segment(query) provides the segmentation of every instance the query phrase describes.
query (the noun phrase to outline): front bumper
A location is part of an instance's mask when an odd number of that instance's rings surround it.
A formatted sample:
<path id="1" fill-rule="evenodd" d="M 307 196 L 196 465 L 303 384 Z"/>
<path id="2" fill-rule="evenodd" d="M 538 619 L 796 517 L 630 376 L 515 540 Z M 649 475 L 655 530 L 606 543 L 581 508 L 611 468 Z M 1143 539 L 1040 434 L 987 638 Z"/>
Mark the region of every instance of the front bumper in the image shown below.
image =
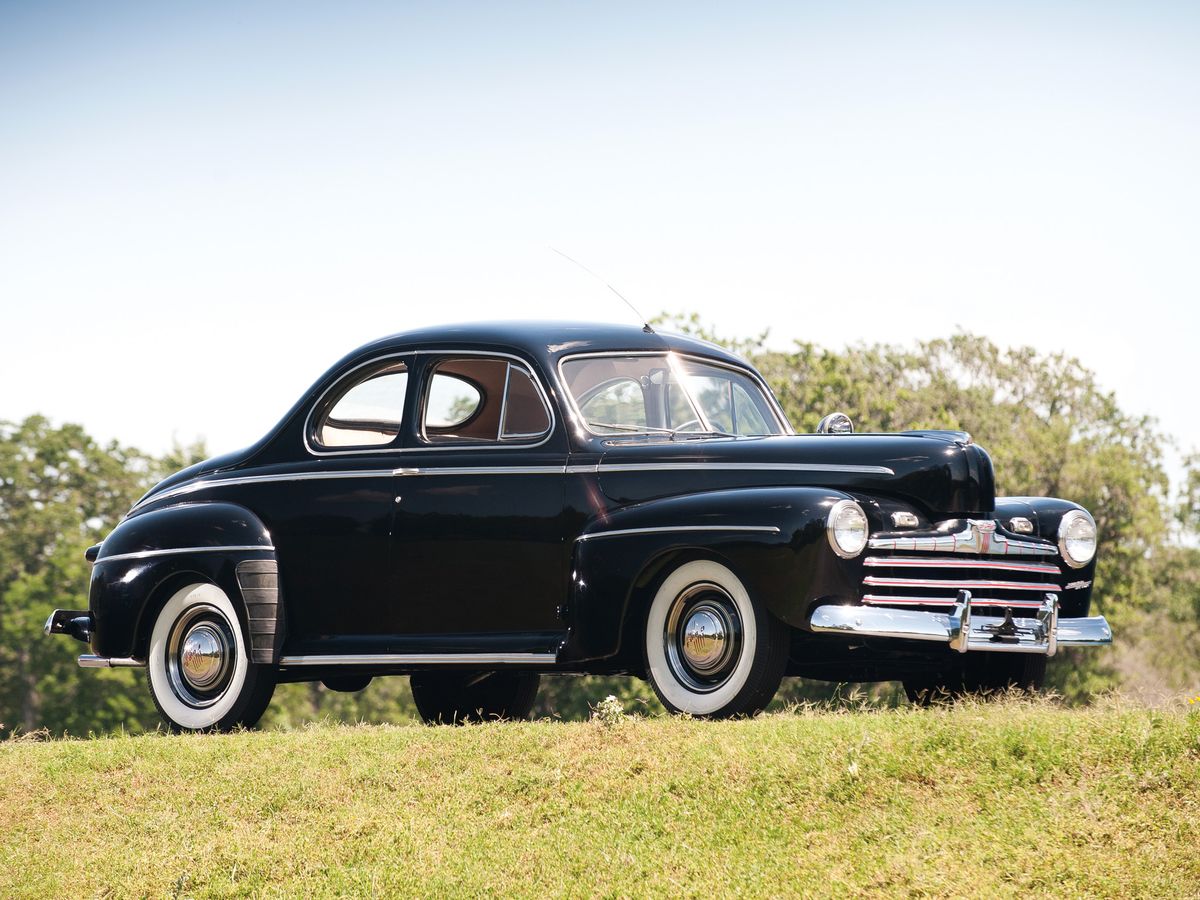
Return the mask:
<path id="1" fill-rule="evenodd" d="M 809 624 L 813 632 L 946 643 L 957 652 L 978 651 L 1032 653 L 1053 656 L 1059 646 L 1099 646 L 1112 644 L 1112 632 L 1105 618 L 1100 616 L 1059 619 L 1057 594 L 1046 594 L 1036 618 L 1015 619 L 1009 614 L 1002 617 L 972 614 L 970 591 L 960 591 L 954 610 L 950 614 L 850 605 L 826 605 L 816 608 Z"/>

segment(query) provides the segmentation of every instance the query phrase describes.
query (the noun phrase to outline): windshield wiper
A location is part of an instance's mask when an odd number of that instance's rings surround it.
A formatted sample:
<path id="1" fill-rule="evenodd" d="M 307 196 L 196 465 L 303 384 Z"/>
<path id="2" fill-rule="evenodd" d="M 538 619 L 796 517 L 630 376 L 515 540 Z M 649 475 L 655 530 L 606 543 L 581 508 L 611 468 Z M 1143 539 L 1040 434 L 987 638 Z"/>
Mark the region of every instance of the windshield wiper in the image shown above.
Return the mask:
<path id="1" fill-rule="evenodd" d="M 630 425 L 611 423 L 588 421 L 587 424 L 592 427 L 613 429 L 614 430 L 635 433 L 654 433 L 672 435 L 676 432 L 670 429 L 648 426 Z"/>
<path id="2" fill-rule="evenodd" d="M 687 431 L 671 430 L 670 433 L 673 440 L 678 436 L 689 436 L 693 435 L 701 437 L 710 437 L 714 436 L 738 438 L 740 435 L 715 429 L 703 429 L 694 431 Z"/>

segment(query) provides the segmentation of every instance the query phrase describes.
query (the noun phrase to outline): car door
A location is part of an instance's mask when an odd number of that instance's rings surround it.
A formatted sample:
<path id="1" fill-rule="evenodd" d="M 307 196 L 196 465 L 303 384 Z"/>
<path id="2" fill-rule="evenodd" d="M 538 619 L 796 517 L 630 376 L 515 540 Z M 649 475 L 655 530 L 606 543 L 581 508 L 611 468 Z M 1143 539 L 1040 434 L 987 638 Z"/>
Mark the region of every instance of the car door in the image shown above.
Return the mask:
<path id="1" fill-rule="evenodd" d="M 545 392 L 531 367 L 516 357 L 484 353 L 449 352 L 425 355 L 420 364 L 420 392 L 412 445 L 406 448 L 395 481 L 394 519 L 391 558 L 394 598 L 404 618 L 404 632 L 450 650 L 546 650 L 555 647 L 565 630 L 559 614 L 566 597 L 570 549 L 564 539 L 564 473 L 567 443 Z"/>
<path id="2" fill-rule="evenodd" d="M 293 652 L 329 652 L 338 641 L 372 640 L 393 633 L 399 625 L 387 615 L 390 577 L 389 554 L 394 496 L 394 476 L 408 398 L 409 358 L 401 354 L 372 361 L 348 373 L 317 401 L 305 422 L 303 461 L 276 468 L 259 483 L 245 486 L 248 502 L 268 523 L 276 549 L 286 604 L 288 642 Z"/>

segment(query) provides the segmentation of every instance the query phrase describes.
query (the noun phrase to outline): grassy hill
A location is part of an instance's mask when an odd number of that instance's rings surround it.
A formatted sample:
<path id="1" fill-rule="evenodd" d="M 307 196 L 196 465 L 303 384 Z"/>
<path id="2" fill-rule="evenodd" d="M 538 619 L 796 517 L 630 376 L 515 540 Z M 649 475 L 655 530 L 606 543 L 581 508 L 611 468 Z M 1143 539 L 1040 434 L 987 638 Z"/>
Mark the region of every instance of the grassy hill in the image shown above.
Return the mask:
<path id="1" fill-rule="evenodd" d="M 498 724 L 460 728 L 319 726 L 297 731 L 173 737 L 164 735 L 0 744 L 0 896 L 317 894 L 676 895 L 874 894 L 1175 896 L 1200 893 L 1200 712 L 1146 710 L 1112 705 L 1080 711 L 1014 700 L 946 709 L 791 713 L 725 724 L 662 718 L 596 723 Z"/>

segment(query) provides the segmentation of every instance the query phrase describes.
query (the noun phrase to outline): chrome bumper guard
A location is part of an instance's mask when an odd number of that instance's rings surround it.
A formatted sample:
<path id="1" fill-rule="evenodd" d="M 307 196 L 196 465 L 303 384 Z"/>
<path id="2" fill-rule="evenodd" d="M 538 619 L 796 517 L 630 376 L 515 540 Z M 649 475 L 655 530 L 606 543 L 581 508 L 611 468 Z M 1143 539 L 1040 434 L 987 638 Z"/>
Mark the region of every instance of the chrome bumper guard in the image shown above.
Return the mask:
<path id="1" fill-rule="evenodd" d="M 1010 610 L 1003 617 L 973 615 L 970 591 L 960 591 L 953 611 L 949 614 L 851 605 L 827 605 L 816 608 L 809 625 L 814 632 L 941 642 L 959 652 L 976 651 L 1033 653 L 1054 656 L 1059 646 L 1100 646 L 1112 643 L 1112 630 L 1103 616 L 1059 619 L 1057 594 L 1047 594 L 1035 619 L 1013 619 Z"/>

